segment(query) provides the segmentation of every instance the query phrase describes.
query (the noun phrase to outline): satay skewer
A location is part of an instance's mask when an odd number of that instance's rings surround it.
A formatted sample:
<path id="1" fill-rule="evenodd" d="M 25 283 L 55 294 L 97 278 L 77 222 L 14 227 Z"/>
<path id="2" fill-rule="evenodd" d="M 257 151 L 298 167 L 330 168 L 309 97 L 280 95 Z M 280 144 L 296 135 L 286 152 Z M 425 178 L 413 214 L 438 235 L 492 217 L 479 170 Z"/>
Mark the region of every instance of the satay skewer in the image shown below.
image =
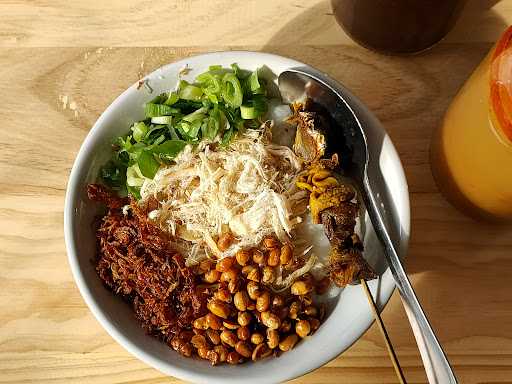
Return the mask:
<path id="1" fill-rule="evenodd" d="M 360 280 L 362 286 L 364 290 L 373 313 L 376 321 L 385 341 L 388 352 L 400 384 L 406 384 L 406 380 L 400 365 L 392 344 L 386 329 L 380 315 L 377 307 L 365 279 Z"/>

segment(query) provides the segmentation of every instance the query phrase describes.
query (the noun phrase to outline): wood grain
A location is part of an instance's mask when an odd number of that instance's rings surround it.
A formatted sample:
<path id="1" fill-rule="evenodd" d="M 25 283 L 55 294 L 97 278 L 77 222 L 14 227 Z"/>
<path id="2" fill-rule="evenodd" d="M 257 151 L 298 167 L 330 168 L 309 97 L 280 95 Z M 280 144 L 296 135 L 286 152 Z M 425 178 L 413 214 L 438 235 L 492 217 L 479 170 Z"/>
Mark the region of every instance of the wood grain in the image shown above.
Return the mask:
<path id="1" fill-rule="evenodd" d="M 215 45 L 220 42 L 224 45 L 258 45 L 270 42 L 275 45 L 300 44 L 304 45 L 319 44 L 324 45 L 353 44 L 336 23 L 328 0 L 247 0 L 243 1 L 225 0 L 113 0 L 109 1 L 53 0 L 1 0 L 0 5 L 0 14 L 2 18 L 0 25 L 0 46 L 9 47 L 132 46 L 202 46 Z M 463 17 L 447 41 L 456 42 L 495 41 L 505 25 L 512 23 L 512 3 L 508 0 L 470 0 Z"/>
<path id="2" fill-rule="evenodd" d="M 438 193 L 429 171 L 428 150 L 430 135 L 457 90 L 485 54 L 507 20 L 512 20 L 512 1 L 499 1 L 489 10 L 484 1 L 471 2 L 465 20 L 480 20 L 481 31 L 474 33 L 474 25 L 458 25 L 445 41 L 424 55 L 404 58 L 380 56 L 354 45 L 331 31 L 336 26 L 317 10 L 329 10 L 326 2 L 279 2 L 279 16 L 270 1 L 252 2 L 202 1 L 166 1 L 166 8 L 157 9 L 158 1 L 101 2 L 27 1 L 2 1 L 0 5 L 0 87 L 0 175 L 3 181 L 0 195 L 0 383 L 178 383 L 140 362 L 115 343 L 93 318 L 76 289 L 67 264 L 63 236 L 63 203 L 67 178 L 75 156 L 86 133 L 109 103 L 142 75 L 166 63 L 201 52 L 236 48 L 262 50 L 288 56 L 312 64 L 343 82 L 372 109 L 385 124 L 401 156 L 410 186 L 413 234 L 407 264 L 412 282 L 450 359 L 461 383 L 512 383 L 512 314 L 508 278 L 512 273 L 512 228 L 478 223 L 459 214 Z M 378 329 L 374 326 L 356 344 L 336 360 L 293 382 L 300 383 L 396 383 L 396 377 Z M 399 299 L 395 293 L 382 315 L 409 383 L 426 383 L 421 361 Z M 115 45 L 167 45 L 171 47 L 108 48 Z M 303 25 L 305 40 L 298 45 L 295 34 Z M 195 28 L 173 14 L 183 14 Z M 157 17 L 166 12 L 170 15 L 163 23 Z M 316 30 L 325 32 L 316 37 L 306 35 Z M 61 100 L 64 95 L 69 98 L 66 110 Z"/>

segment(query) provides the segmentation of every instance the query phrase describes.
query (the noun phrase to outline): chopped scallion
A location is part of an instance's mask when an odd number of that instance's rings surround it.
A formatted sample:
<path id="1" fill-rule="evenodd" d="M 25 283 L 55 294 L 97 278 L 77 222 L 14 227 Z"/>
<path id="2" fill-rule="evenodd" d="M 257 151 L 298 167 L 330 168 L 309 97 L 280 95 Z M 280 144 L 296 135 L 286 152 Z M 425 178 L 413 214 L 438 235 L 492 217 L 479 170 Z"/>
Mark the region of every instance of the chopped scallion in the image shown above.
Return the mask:
<path id="1" fill-rule="evenodd" d="M 162 104 L 147 103 L 146 105 L 145 103 L 145 116 L 148 118 L 170 115 L 176 114 L 180 112 L 178 109 Z"/>
<path id="2" fill-rule="evenodd" d="M 146 125 L 143 121 L 134 124 L 131 129 L 132 130 L 132 134 L 135 141 L 138 142 L 142 141 L 148 131 L 148 127 Z"/>
<path id="3" fill-rule="evenodd" d="M 176 103 L 179 99 L 179 95 L 175 92 L 170 92 L 168 97 L 167 98 L 164 102 L 165 105 L 172 105 Z"/>
<path id="4" fill-rule="evenodd" d="M 166 125 L 168 124 L 172 124 L 173 118 L 172 116 L 158 116 L 156 117 L 152 117 L 151 119 L 151 123 L 156 124 L 162 124 Z"/>
<path id="5" fill-rule="evenodd" d="M 241 115 L 242 119 L 248 120 L 251 119 L 258 117 L 258 112 L 257 112 L 255 107 L 251 105 L 241 105 L 240 108 Z"/>
<path id="6" fill-rule="evenodd" d="M 239 108 L 243 101 L 243 94 L 241 86 L 239 81 L 237 77 L 232 73 L 226 73 L 222 80 L 222 95 L 225 102 L 233 108 Z"/>
<path id="7" fill-rule="evenodd" d="M 186 85 L 186 86 L 180 89 L 179 96 L 180 98 L 185 100 L 200 101 L 203 94 L 203 90 L 200 88 L 196 86 L 192 85 Z"/>
<path id="8" fill-rule="evenodd" d="M 155 159 L 151 150 L 143 150 L 139 155 L 137 160 L 137 164 L 140 171 L 144 177 L 151 179 L 154 177 L 160 166 L 157 160 Z"/>

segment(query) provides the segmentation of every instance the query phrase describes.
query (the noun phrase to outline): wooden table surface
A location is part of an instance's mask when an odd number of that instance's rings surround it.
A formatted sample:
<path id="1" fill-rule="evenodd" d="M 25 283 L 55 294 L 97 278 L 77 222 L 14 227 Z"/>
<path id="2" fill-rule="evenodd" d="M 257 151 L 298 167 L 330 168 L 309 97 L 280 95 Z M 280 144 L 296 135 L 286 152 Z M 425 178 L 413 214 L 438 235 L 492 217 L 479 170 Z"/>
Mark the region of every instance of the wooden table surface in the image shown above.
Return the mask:
<path id="1" fill-rule="evenodd" d="M 73 1 L 57 0 L 1 0 L 0 5 L 0 257 L 0 383 L 179 383 L 137 360 L 111 339 L 90 313 L 75 286 L 67 262 L 63 234 L 63 205 L 67 179 L 75 156 L 88 130 L 108 104 L 141 76 L 162 65 L 187 56 L 214 50 L 247 49 L 277 53 L 309 63 L 344 83 L 372 109 L 388 129 L 401 157 L 409 181 L 412 213 L 412 236 L 407 268 L 415 288 L 461 383 L 512 383 L 512 290 L 508 279 L 512 276 L 512 228 L 474 222 L 457 212 L 440 196 L 432 179 L 428 161 L 429 138 L 455 93 L 512 19 L 512 1 L 470 1 L 456 27 L 440 45 L 422 55 L 410 57 L 388 57 L 372 53 L 352 43 L 336 24 L 327 1 L 273 0 L 153 0 Z M 396 378 L 379 331 L 375 326 L 339 358 L 293 382 L 300 383 L 396 383 Z M 416 345 L 396 291 L 382 315 L 410 384 L 427 382 Z"/>

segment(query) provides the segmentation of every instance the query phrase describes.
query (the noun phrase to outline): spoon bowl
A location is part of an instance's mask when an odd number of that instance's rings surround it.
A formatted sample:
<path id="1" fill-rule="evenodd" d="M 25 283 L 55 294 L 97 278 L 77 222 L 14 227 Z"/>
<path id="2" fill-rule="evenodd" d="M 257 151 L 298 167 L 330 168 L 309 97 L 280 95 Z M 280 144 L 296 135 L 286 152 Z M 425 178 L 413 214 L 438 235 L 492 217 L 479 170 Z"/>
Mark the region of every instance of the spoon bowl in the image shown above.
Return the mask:
<path id="1" fill-rule="evenodd" d="M 339 140 L 328 144 L 332 146 L 332 151 L 344 154 L 346 160 L 341 162 L 344 174 L 355 182 L 360 192 L 376 234 L 382 245 L 387 262 L 399 291 L 423 360 L 429 383 L 458 383 L 443 350 L 436 337 L 418 300 L 407 276 L 392 240 L 392 236 L 386 225 L 385 216 L 386 206 L 380 198 L 380 194 L 373 190 L 368 173 L 369 163 L 377 160 L 369 158 L 368 143 L 366 135 L 356 114 L 338 91 L 340 85 L 325 75 L 311 68 L 293 68 L 281 73 L 278 78 L 278 83 L 281 94 L 285 101 L 290 103 L 308 97 L 327 111 L 336 125 L 333 129 L 337 129 Z"/>

